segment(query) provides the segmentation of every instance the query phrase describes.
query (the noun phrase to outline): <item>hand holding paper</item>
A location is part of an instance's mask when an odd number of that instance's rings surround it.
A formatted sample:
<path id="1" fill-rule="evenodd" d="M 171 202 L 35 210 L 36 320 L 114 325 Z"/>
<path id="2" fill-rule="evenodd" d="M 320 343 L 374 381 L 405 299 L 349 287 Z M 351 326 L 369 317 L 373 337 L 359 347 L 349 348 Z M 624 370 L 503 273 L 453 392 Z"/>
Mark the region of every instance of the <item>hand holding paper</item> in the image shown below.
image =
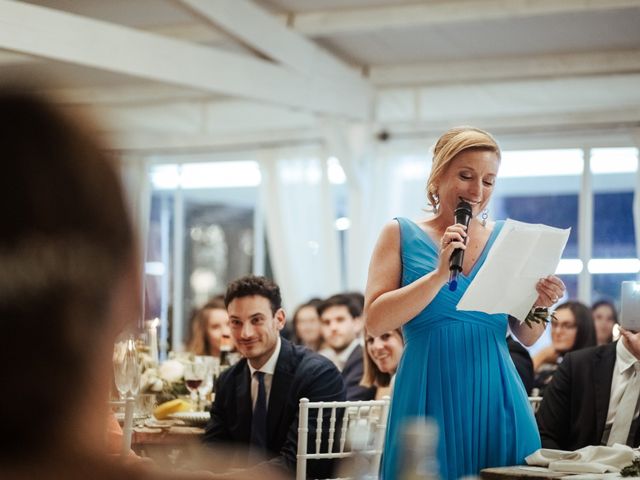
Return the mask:
<path id="1" fill-rule="evenodd" d="M 538 295 L 535 288 L 537 280 L 554 273 L 558 264 L 570 233 L 570 229 L 561 229 L 539 224 L 529 224 L 507 219 L 484 263 L 458 304 L 456 309 L 463 310 L 481 311 L 489 314 L 507 313 L 523 321 Z"/>

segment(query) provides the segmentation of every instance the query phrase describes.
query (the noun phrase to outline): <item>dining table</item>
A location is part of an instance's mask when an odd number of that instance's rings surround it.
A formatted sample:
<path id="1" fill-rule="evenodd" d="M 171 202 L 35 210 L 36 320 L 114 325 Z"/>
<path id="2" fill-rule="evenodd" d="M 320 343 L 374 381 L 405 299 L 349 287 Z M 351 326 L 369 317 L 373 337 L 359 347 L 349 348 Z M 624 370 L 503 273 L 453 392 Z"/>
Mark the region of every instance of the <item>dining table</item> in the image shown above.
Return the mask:
<path id="1" fill-rule="evenodd" d="M 201 450 L 202 444 L 201 440 L 205 428 L 198 426 L 188 426 L 176 421 L 176 424 L 160 427 L 138 426 L 133 429 L 131 448 L 139 456 L 151 459 L 158 464 L 173 467 L 177 467 L 189 461 L 192 452 Z"/>
<path id="2" fill-rule="evenodd" d="M 572 476 L 570 474 L 554 472 L 546 468 L 522 465 L 524 466 L 513 466 L 486 468 L 480 471 L 480 478 L 486 480 L 502 480 L 511 478 L 533 480 L 542 480 L 566 478 Z"/>

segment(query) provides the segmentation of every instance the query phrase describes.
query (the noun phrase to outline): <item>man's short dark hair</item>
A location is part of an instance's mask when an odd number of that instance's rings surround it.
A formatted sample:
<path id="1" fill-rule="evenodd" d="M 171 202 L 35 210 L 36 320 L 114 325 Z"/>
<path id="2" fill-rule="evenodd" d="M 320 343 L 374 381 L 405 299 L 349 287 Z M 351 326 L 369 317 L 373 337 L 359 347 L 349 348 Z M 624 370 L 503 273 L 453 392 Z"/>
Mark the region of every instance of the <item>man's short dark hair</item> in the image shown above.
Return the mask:
<path id="1" fill-rule="evenodd" d="M 325 300 L 317 306 L 318 315 L 322 315 L 324 311 L 331 307 L 338 306 L 344 306 L 348 308 L 350 314 L 354 319 L 362 315 L 362 310 L 359 305 L 357 301 L 352 298 L 351 296 L 343 294 L 338 294 L 330 297 Z"/>
<path id="2" fill-rule="evenodd" d="M 270 301 L 271 309 L 273 314 L 282 307 L 282 301 L 279 287 L 271 280 L 262 276 L 248 275 L 235 280 L 228 285 L 224 300 L 226 308 L 234 299 L 244 297 L 258 295 L 266 298 Z"/>

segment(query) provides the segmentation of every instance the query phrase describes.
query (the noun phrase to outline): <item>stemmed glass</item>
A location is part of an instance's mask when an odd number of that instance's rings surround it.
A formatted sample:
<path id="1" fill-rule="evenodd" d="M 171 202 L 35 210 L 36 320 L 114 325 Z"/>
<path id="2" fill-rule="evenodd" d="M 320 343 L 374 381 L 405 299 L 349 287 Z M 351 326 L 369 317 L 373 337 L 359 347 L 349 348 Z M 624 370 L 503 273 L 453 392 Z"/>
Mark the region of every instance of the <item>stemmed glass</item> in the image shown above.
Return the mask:
<path id="1" fill-rule="evenodd" d="M 206 365 L 207 369 L 204 380 L 198 389 L 199 398 L 200 402 L 199 409 L 204 410 L 208 401 L 214 385 L 214 378 L 216 377 L 216 373 L 219 369 L 219 359 L 209 356 L 195 356 L 195 363 L 202 363 Z"/>
<path id="2" fill-rule="evenodd" d="M 130 383 L 126 369 L 127 363 L 126 358 L 127 342 L 125 341 L 115 342 L 114 349 L 113 358 L 114 376 L 115 384 L 119 394 L 120 400 L 124 401 L 130 389 Z"/>
<path id="3" fill-rule="evenodd" d="M 199 403 L 198 390 L 207 376 L 208 367 L 206 363 L 196 362 L 190 362 L 185 365 L 184 376 L 186 385 L 191 394 L 191 399 L 196 411 L 199 409 Z"/>
<path id="4" fill-rule="evenodd" d="M 140 386 L 140 375 L 139 366 L 135 344 L 133 337 L 129 337 L 128 339 L 116 342 L 114 346 L 113 362 L 115 383 L 121 400 L 125 400 L 128 394 L 134 397 L 138 394 Z"/>

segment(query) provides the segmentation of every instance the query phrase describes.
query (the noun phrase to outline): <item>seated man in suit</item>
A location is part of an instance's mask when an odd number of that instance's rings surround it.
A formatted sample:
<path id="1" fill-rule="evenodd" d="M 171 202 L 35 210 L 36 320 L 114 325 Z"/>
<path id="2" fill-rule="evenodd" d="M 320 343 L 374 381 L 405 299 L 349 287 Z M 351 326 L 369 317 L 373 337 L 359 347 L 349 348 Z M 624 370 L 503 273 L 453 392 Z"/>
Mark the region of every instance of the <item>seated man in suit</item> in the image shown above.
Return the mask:
<path id="1" fill-rule="evenodd" d="M 537 417 L 543 447 L 567 450 L 574 450 L 590 445 L 609 445 L 621 443 L 635 447 L 640 444 L 640 430 L 638 426 L 638 400 L 640 389 L 640 334 L 621 329 L 622 337 L 618 342 L 571 352 L 565 356 L 544 394 Z"/>
<path id="2" fill-rule="evenodd" d="M 241 278 L 229 284 L 224 300 L 229 314 L 231 333 L 237 348 L 244 358 L 222 374 L 217 383 L 215 400 L 211 408 L 211 419 L 205 430 L 204 439 L 205 443 L 234 443 L 247 445 L 250 452 L 249 463 L 256 459 L 265 460 L 253 468 L 265 471 L 278 471 L 290 474 L 296 469 L 299 399 L 305 397 L 312 401 L 345 401 L 345 387 L 340 373 L 329 360 L 303 347 L 294 345 L 279 335 L 286 318 L 282 308 L 279 287 L 267 278 L 249 275 Z M 331 475 L 331 463 L 326 460 L 313 460 L 308 463 L 308 473 L 316 478 L 326 478 Z M 316 419 L 310 410 L 309 431 L 315 436 Z"/>
<path id="3" fill-rule="evenodd" d="M 328 347 L 319 352 L 331 359 L 341 372 L 345 382 L 348 400 L 372 400 L 375 395 L 375 389 L 361 386 L 364 368 L 363 357 L 363 351 L 359 334 L 363 331 L 362 310 L 354 299 L 347 295 L 338 294 L 328 298 L 317 307 L 321 322 L 322 335 Z"/>

